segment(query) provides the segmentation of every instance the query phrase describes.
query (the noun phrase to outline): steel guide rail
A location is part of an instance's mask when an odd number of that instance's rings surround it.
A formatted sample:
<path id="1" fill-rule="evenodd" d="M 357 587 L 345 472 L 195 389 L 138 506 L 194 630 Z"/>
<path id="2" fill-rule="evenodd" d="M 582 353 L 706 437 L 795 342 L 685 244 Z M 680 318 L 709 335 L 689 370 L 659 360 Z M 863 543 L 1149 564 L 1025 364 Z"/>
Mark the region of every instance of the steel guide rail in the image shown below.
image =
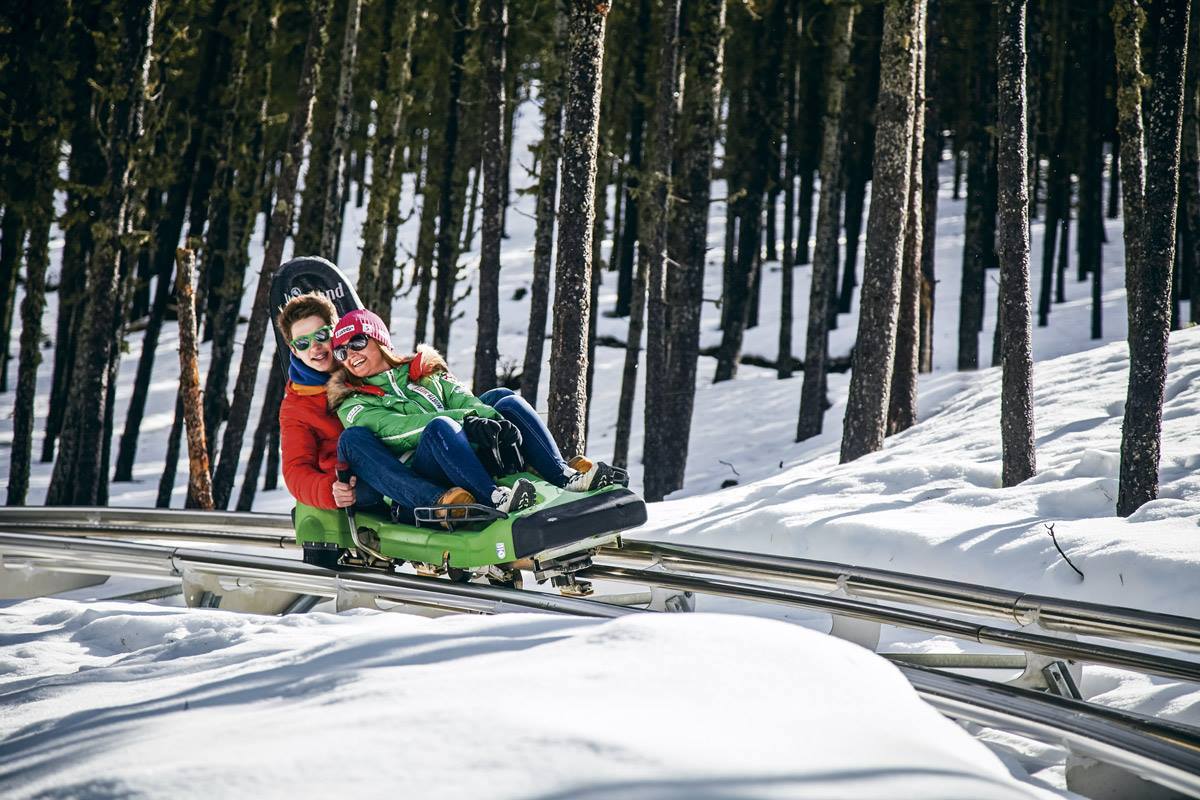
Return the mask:
<path id="1" fill-rule="evenodd" d="M 837 563 L 726 550 L 707 547 L 625 539 L 620 549 L 604 548 L 597 559 L 606 565 L 643 567 L 656 566 L 673 573 L 678 572 L 736 578 L 759 578 L 775 582 L 800 583 L 831 590 L 842 588 L 847 595 L 941 608 L 968 614 L 994 617 L 1023 626 L 1035 624 L 1046 630 L 1140 642 L 1146 644 L 1200 652 L 1200 621 L 1194 618 L 1043 596 L 942 579 Z"/>
<path id="2" fill-rule="evenodd" d="M 578 576 L 591 580 L 608 580 L 639 584 L 651 583 L 664 588 L 799 607 L 939 634 L 1060 658 L 1119 667 L 1187 681 L 1200 683 L 1200 662 L 1143 653 L 1138 651 L 985 625 L 906 609 L 880 605 L 850 598 L 816 594 L 785 587 L 775 587 L 714 578 L 600 565 L 595 565 L 580 572 Z"/>
<path id="3" fill-rule="evenodd" d="M 117 541 L 100 541 L 33 534 L 0 532 L 0 571 L 26 566 L 49 571 L 145 577 L 181 577 L 186 571 L 213 575 L 232 581 L 234 586 L 254 586 L 333 598 L 342 591 L 367 593 L 392 601 L 478 613 L 498 613 L 502 611 L 543 611 L 593 617 L 614 617 L 642 611 L 542 593 L 516 591 L 488 585 L 450 582 L 439 578 L 352 570 L 330 570 L 289 558 Z"/>
<path id="4" fill-rule="evenodd" d="M 0 552 L 8 569 L 15 564 L 62 571 L 149 576 L 180 576 L 187 569 L 254 585 L 328 597 L 336 596 L 339 590 L 368 592 L 385 599 L 454 611 L 489 613 L 530 610 L 595 617 L 614 617 L 643 612 L 588 601 L 476 584 L 455 584 L 441 579 L 321 568 L 291 559 L 127 542 L 102 541 L 25 533 L 0 533 Z M 1200 798 L 1200 732 L 1142 716 L 1072 700 L 909 665 L 897 665 L 921 697 L 946 716 L 1021 733 L 1035 739 L 1063 743 L 1073 752 L 1113 765 L 1187 795 Z M 789 590 L 751 586 L 768 595 Z M 815 599 L 845 603 L 858 602 L 812 595 Z M 840 605 L 838 614 L 852 610 Z"/>
<path id="5" fill-rule="evenodd" d="M 625 539 L 620 548 L 602 548 L 595 561 L 604 566 L 662 569 L 652 573 L 660 583 L 663 575 L 680 573 L 814 586 L 826 590 L 842 589 L 846 595 L 949 610 L 965 614 L 991 617 L 1022 626 L 1035 625 L 1049 631 L 1107 638 L 1200 653 L 1200 619 L 1055 598 L 943 579 L 824 561 L 750 553 L 697 546 Z M 121 535 L 277 547 L 295 547 L 294 534 L 289 515 L 279 514 L 97 507 L 81 508 L 18 507 L 0 509 L 0 526 L 12 530 L 22 529 L 80 535 Z M 1021 633 L 992 629 L 1004 647 L 1014 647 Z"/>

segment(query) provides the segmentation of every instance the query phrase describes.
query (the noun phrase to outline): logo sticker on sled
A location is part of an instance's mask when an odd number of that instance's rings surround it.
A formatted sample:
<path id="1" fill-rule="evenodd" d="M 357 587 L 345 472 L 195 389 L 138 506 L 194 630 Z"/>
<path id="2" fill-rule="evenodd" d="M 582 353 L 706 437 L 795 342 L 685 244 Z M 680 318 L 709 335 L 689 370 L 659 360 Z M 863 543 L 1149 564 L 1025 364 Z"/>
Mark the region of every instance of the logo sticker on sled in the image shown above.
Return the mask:
<path id="1" fill-rule="evenodd" d="M 496 542 L 495 547 L 496 553 L 498 558 L 506 558 L 506 545 L 502 542 Z"/>

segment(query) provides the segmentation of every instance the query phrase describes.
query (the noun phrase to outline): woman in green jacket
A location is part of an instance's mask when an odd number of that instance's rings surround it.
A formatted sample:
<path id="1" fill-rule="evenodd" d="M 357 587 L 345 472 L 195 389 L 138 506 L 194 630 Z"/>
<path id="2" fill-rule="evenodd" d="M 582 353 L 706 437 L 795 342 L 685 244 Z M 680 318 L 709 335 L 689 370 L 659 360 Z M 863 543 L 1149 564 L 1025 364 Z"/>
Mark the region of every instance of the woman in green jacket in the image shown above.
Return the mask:
<path id="1" fill-rule="evenodd" d="M 570 491 L 587 491 L 629 480 L 623 471 L 579 455 L 566 462 L 541 418 L 525 400 L 503 387 L 486 392 L 481 399 L 474 396 L 451 376 L 442 357 L 430 348 L 420 347 L 415 355 L 398 359 L 390 350 L 390 336 L 377 316 L 368 311 L 356 311 L 342 318 L 333 335 L 334 357 L 344 365 L 346 371 L 330 380 L 329 400 L 348 429 L 357 426 L 368 428 L 415 471 L 433 481 L 456 484 L 504 511 L 525 507 L 523 493 L 534 491 L 529 481 L 518 481 L 506 508 L 503 487 L 497 487 L 489 476 L 523 471 L 526 459 L 544 480 Z"/>
<path id="2" fill-rule="evenodd" d="M 331 378 L 327 386 L 327 400 L 346 428 L 364 427 L 372 431 L 398 458 L 423 477 L 438 484 L 463 487 L 472 496 L 460 502 L 483 502 L 505 513 L 530 507 L 536 500 L 535 486 L 529 480 L 519 479 L 512 488 L 497 485 L 477 456 L 464 430 L 479 426 L 484 419 L 507 432 L 509 439 L 517 431 L 492 408 L 482 403 L 445 372 L 428 369 L 420 355 L 400 359 L 392 353 L 389 333 L 378 316 L 368 310 L 356 310 L 339 319 L 332 339 L 335 357 L 345 369 Z M 369 483 L 373 472 L 395 468 L 397 463 L 355 459 L 355 453 L 345 453 L 352 466 Z"/>

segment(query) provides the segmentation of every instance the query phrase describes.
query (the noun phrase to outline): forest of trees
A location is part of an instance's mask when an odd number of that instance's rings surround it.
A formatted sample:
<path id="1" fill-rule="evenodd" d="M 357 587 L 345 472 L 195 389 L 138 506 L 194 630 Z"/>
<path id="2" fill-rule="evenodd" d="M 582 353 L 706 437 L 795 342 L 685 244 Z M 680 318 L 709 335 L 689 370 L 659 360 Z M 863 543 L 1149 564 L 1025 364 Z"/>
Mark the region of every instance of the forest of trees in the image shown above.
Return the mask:
<path id="1" fill-rule="evenodd" d="M 566 454 L 584 451 L 600 313 L 629 319 L 614 461 L 628 464 L 635 381 L 646 374 L 644 463 L 646 499 L 658 500 L 683 484 L 699 360 L 714 357 L 716 381 L 736 378 L 746 330 L 779 313 L 778 376 L 796 380 L 797 441 L 819 434 L 826 422 L 828 371 L 851 369 L 842 460 L 872 452 L 916 421 L 916 374 L 932 370 L 938 272 L 962 271 L 956 359 L 959 370 L 1003 366 L 1003 481 L 1012 486 L 1035 473 L 1031 328 L 1051 325 L 1067 281 L 1091 282 L 1091 337 L 1101 338 L 1105 220 L 1123 215 L 1131 356 L 1117 512 L 1125 516 L 1155 497 L 1168 332 L 1200 319 L 1200 30 L 1189 1 L 1098 0 L 591 0 L 13 0 L 0 9 L 0 392 L 16 392 L 7 503 L 25 503 L 32 459 L 54 463 L 47 503 L 104 504 L 112 481 L 131 480 L 160 336 L 178 319 L 176 249 L 195 251 L 195 325 L 210 349 L 200 416 L 215 506 L 249 510 L 257 489 L 278 486 L 278 410 L 285 376 L 258 367 L 265 348 L 273 348 L 266 288 L 291 238 L 296 255 L 338 253 L 348 205 L 366 206 L 358 278 L 358 294 L 388 322 L 395 304 L 416 309 L 411 341 L 446 349 L 452 335 L 466 336 L 460 307 L 469 282 L 479 301 L 474 366 L 458 365 L 477 393 L 506 381 L 549 412 L 550 427 Z M 510 208 L 518 190 L 537 194 L 528 342 L 516 375 L 498 364 L 499 277 Z M 935 262 L 939 189 L 966 200 L 965 240 L 960 264 Z M 187 481 L 183 395 L 178 398 L 157 502 Z M 514 111 L 532 100 L 541 123 L 526 190 L 512 181 L 531 159 L 513 149 Z M 127 342 L 142 345 L 126 414 L 116 416 L 116 375 Z M 979 352 L 986 280 L 1000 282 L 997 331 L 989 360 Z M 850 363 L 829 353 L 829 331 L 857 310 L 858 334 Z M 701 308 L 720 307 L 721 341 L 715 351 L 700 349 Z M 708 251 L 708 213 L 716 200 L 728 206 L 723 250 Z M 762 297 L 764 263 L 782 269 L 781 298 Z M 810 296 L 806 331 L 793 332 L 793 294 Z M 721 297 L 704 296 L 707 260 L 722 269 Z M 1030 253 L 1029 220 L 1045 224 L 1042 252 Z M 594 302 L 602 280 L 616 285 L 615 308 Z M 35 408 L 47 418 L 40 453 L 33 453 Z M 251 240 L 263 222 L 263 263 L 251 263 Z M 400 240 L 397 227 L 417 214 L 416 241 Z M 250 320 L 238 319 L 244 294 L 258 286 Z M 61 237 L 61 268 L 50 270 L 52 237 Z M 809 264 L 812 284 L 795 287 L 794 269 Z M 38 368 L 51 375 L 49 393 L 37 393 Z M 1039 297 L 1030 297 L 1032 269 L 1041 270 Z M 254 443 L 248 463 L 239 463 L 247 434 Z M 550 375 L 540 375 L 550 330 Z M 53 363 L 39 365 L 46 342 L 53 344 Z M 466 273 L 477 246 L 478 282 Z"/>

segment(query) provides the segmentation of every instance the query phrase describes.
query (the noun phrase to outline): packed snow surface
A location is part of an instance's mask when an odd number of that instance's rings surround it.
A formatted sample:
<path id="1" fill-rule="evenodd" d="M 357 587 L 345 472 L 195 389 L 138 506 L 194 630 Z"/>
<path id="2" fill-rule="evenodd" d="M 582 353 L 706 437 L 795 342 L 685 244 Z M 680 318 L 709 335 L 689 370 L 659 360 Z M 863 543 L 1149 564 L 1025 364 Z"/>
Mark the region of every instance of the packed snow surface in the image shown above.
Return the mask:
<path id="1" fill-rule="evenodd" d="M 1019 798 L 1052 796 L 1015 778 L 983 744 L 924 704 L 897 670 L 860 648 L 781 622 L 720 615 L 644 615 L 601 621 L 529 614 L 435 619 L 366 611 L 273 618 L 116 603 L 78 604 L 43 598 L 0 610 L 0 789 L 4 797 L 318 797 L 392 794 L 417 797 L 662 797 Z"/>
<path id="2" fill-rule="evenodd" d="M 757 479 L 726 490 L 653 505 L 649 523 L 638 536 L 865 565 L 1113 605 L 1135 607 L 1193 617 L 1200 616 L 1200 431 L 1200 327 L 1173 334 L 1164 411 L 1160 495 L 1127 519 L 1115 517 L 1128 360 L 1126 344 L 1120 343 L 1036 363 L 1034 373 L 1038 475 L 1016 487 L 1002 488 L 999 426 L 1001 370 L 935 375 L 922 384 L 920 421 L 911 429 L 888 439 L 883 450 L 848 464 L 838 465 L 839 439 L 830 433 L 806 448 L 803 459 L 794 459 L 789 434 L 794 421 L 782 413 L 791 399 L 769 391 L 774 377 L 753 377 L 712 387 L 707 396 L 722 408 L 753 404 L 758 427 L 753 446 L 729 436 L 727 458 L 737 464 L 750 464 L 751 448 L 758 450 Z M 1084 577 L 1075 572 L 1056 548 L 1053 538 Z M 844 402 L 829 413 L 840 419 Z"/>

